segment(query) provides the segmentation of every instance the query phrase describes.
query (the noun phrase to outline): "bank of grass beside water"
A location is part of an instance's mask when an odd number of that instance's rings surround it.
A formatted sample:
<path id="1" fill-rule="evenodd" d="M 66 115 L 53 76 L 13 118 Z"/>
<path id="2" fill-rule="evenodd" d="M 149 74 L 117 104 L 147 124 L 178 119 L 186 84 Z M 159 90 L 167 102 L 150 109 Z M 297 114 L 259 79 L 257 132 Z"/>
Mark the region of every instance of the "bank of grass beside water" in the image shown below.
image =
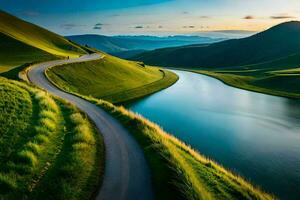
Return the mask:
<path id="1" fill-rule="evenodd" d="M 99 187 L 100 179 L 104 164 L 103 142 L 96 130 L 85 115 L 71 105 L 59 99 L 54 98 L 45 92 L 41 90 L 31 87 L 23 83 L 6 79 L 0 77 L 0 162 L 0 199 L 89 199 Z"/>
<path id="2" fill-rule="evenodd" d="M 147 160 L 151 168 L 154 185 L 158 199 L 206 199 L 204 200 L 214 199 L 274 199 L 274 197 L 253 186 L 242 178 L 233 174 L 211 160 L 206 158 L 173 136 L 163 131 L 160 127 L 139 115 L 129 111 L 122 107 L 118 107 L 98 99 L 95 103 L 119 120 L 134 136 L 144 151 Z"/>
<path id="3" fill-rule="evenodd" d="M 291 98 L 296 99 L 300 99 L 300 74 L 298 68 L 293 69 L 289 69 L 288 73 L 285 71 L 274 71 L 270 70 L 267 72 L 258 70 L 237 70 L 239 71 L 231 70 L 193 70 L 181 69 L 183 70 L 201 74 L 210 76 L 217 79 L 230 86 L 251 91 L 267 94 L 278 96 Z"/>
<path id="4" fill-rule="evenodd" d="M 101 99 L 105 99 L 107 101 L 112 102 L 116 104 L 119 104 L 135 100 L 154 93 L 167 88 L 174 84 L 179 78 L 176 74 L 170 71 L 166 70 L 159 70 L 162 74 L 162 78 L 154 82 L 138 87 L 126 90 L 116 93 L 102 97 Z"/>
<path id="5" fill-rule="evenodd" d="M 79 93 L 83 95 L 90 96 L 108 101 L 114 103 L 120 103 L 143 97 L 168 87 L 175 83 L 178 79 L 178 76 L 174 73 L 166 70 L 158 69 L 160 68 L 146 66 L 141 63 L 134 62 L 125 60 L 105 54 L 100 60 L 78 63 L 67 64 L 59 66 L 55 66 L 46 70 L 46 76 L 59 87 L 65 90 L 65 91 Z"/>

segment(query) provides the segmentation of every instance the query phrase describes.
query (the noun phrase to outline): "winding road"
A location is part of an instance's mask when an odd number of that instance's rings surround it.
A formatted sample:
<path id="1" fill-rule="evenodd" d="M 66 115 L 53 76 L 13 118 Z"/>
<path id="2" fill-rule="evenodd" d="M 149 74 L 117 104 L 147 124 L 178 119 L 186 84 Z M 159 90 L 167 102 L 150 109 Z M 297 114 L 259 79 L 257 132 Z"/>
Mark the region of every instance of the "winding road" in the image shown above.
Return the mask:
<path id="1" fill-rule="evenodd" d="M 86 55 L 79 58 L 64 60 L 59 60 L 36 64 L 29 69 L 28 74 L 29 80 L 35 85 L 46 90 L 51 93 L 72 103 L 87 114 L 99 130 L 99 132 L 103 135 L 105 146 L 105 170 L 102 185 L 96 198 L 98 200 L 132 200 L 148 200 L 155 199 L 152 190 L 150 172 L 143 154 L 142 150 L 126 129 L 116 120 L 104 111 L 95 105 L 74 95 L 62 91 L 49 82 L 44 73 L 45 70 L 50 67 L 68 63 L 83 62 L 99 59 L 101 59 L 100 54 L 92 54 L 90 55 Z"/>

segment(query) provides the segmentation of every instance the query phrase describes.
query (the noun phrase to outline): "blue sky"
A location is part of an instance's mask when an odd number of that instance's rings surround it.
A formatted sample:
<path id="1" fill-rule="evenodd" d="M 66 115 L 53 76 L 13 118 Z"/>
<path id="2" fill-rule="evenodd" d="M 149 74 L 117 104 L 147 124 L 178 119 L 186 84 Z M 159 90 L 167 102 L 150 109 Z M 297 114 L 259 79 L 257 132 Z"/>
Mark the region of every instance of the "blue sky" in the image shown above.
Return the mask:
<path id="1" fill-rule="evenodd" d="M 112 0 L 97 0 L 93 1 L 79 0 L 1 0 L 1 7 L 11 11 L 31 10 L 37 12 L 41 12 L 49 14 L 67 13 L 74 12 L 80 12 L 85 11 L 89 12 L 94 11 L 101 11 L 106 10 L 126 8 L 138 6 L 143 6 L 161 3 L 170 1 L 172 0 Z"/>
<path id="2" fill-rule="evenodd" d="M 260 31 L 279 23 L 286 21 L 300 20 L 300 0 L 95 0 L 91 1 L 83 0 L 0 0 L 0 8 L 15 15 L 24 19 L 42 26 L 63 35 L 80 34 L 90 33 L 97 34 L 114 35 L 131 34 L 163 35 L 186 34 L 195 34 L 220 30 L 239 30 Z"/>

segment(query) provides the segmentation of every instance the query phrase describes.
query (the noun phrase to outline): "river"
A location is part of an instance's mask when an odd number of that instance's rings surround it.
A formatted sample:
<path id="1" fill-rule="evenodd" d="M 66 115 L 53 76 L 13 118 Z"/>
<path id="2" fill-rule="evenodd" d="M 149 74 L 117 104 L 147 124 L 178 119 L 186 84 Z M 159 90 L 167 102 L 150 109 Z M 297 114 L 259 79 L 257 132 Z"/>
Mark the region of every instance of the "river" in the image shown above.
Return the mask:
<path id="1" fill-rule="evenodd" d="M 257 93 L 230 87 L 213 78 L 195 73 L 173 70 L 180 77 L 179 81 L 169 88 L 127 105 L 128 108 L 159 124 L 163 129 L 179 138 L 196 149 L 202 154 L 211 158 L 224 166 L 241 175 L 254 184 L 282 199 L 287 200 L 300 200 L 300 101 Z"/>

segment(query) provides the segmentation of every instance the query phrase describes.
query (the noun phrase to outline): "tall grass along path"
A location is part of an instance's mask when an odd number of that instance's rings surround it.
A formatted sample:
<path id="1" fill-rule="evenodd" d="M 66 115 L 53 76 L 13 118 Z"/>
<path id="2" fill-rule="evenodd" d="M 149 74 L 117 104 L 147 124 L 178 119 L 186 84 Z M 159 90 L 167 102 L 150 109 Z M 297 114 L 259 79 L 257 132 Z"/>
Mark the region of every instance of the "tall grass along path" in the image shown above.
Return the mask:
<path id="1" fill-rule="evenodd" d="M 47 68 L 63 64 L 89 61 L 99 59 L 101 59 L 101 55 L 97 54 L 93 54 L 67 60 L 59 60 L 42 63 L 32 66 L 28 72 L 28 77 L 31 82 L 37 86 L 42 88 L 53 94 L 69 101 L 87 114 L 103 135 L 105 146 L 105 170 L 102 185 L 96 198 L 100 200 L 136 199 L 147 200 L 154 199 L 153 195 L 151 183 L 150 171 L 148 167 L 142 151 L 135 140 L 132 137 L 125 128 L 111 116 L 95 105 L 78 97 L 60 90 L 49 82 L 44 74 L 44 72 Z"/>

